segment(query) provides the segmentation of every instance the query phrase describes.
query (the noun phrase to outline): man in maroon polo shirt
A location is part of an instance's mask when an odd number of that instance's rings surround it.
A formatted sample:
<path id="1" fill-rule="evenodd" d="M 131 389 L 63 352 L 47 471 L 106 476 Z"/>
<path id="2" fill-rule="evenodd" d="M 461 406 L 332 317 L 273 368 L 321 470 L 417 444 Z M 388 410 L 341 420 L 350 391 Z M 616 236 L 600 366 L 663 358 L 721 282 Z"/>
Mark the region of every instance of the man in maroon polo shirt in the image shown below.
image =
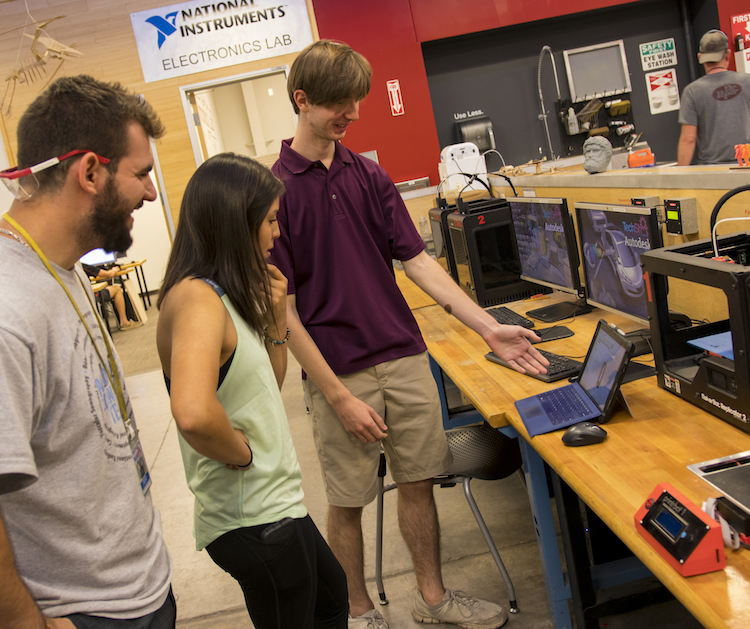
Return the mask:
<path id="1" fill-rule="evenodd" d="M 451 459 L 442 425 L 438 393 L 428 365 L 426 348 L 418 327 L 396 283 L 391 265 L 393 259 L 401 260 L 407 276 L 486 341 L 489 347 L 520 371 L 543 372 L 547 362 L 529 342 L 537 335 L 521 327 L 500 325 L 472 301 L 424 250 L 424 245 L 395 186 L 380 166 L 340 145 L 349 124 L 358 119 L 359 104 L 369 91 L 372 70 L 366 59 L 346 45 L 323 40 L 306 48 L 293 63 L 287 89 L 300 121 L 293 139 L 282 142 L 281 154 L 272 171 L 287 185 L 278 216 L 281 235 L 272 252 L 272 260 L 288 279 L 288 301 L 291 350 L 307 374 L 306 388 L 329 506 L 328 542 L 347 573 L 350 608 L 349 629 L 386 629 L 388 625 L 368 595 L 364 580 L 361 523 L 362 507 L 376 498 L 379 451 L 382 443 L 399 493 L 399 526 L 412 555 L 417 585 L 412 617 L 419 622 L 444 622 L 466 627 L 495 629 L 507 621 L 507 611 L 500 606 L 443 587 L 440 562 L 438 521 L 431 478 L 445 471 Z"/>

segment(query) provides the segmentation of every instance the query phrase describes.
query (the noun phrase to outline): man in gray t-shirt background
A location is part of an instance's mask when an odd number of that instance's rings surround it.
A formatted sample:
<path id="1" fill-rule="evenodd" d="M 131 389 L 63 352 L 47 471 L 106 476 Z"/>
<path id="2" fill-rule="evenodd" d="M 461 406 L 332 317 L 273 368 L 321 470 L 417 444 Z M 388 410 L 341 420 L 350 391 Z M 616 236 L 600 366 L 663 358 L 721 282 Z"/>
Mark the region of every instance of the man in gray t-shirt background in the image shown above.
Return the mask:
<path id="1" fill-rule="evenodd" d="M 712 164 L 735 161 L 735 145 L 750 142 L 750 75 L 728 70 L 730 55 L 729 43 L 726 34 L 719 30 L 713 29 L 704 34 L 700 41 L 698 59 L 704 66 L 707 74 L 686 87 L 682 94 L 679 121 L 682 126 L 678 147 L 678 165 L 691 165 L 697 144 L 698 151 L 697 160 L 698 164 Z"/>

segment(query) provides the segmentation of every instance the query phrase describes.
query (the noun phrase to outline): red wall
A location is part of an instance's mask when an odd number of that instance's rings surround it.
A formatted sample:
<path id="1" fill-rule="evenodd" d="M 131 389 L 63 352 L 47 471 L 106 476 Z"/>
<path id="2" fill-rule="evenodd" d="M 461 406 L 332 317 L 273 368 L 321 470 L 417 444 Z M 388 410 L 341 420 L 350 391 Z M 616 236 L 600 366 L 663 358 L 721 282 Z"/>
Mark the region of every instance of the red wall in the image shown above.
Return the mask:
<path id="1" fill-rule="evenodd" d="M 440 152 L 425 69 L 420 45 L 416 39 L 408 0 L 313 0 L 314 8 L 320 37 L 343 41 L 368 58 L 373 68 L 373 80 L 370 94 L 360 106 L 360 121 L 350 126 L 344 141 L 346 146 L 358 152 L 377 149 L 380 163 L 396 183 L 429 175 L 434 186 L 437 182 L 437 166 Z M 385 81 L 399 79 L 404 105 L 404 115 L 392 116 Z"/>
<path id="2" fill-rule="evenodd" d="M 621 0 L 474 0 L 468 2 L 464 0 L 410 0 L 418 41 L 423 42 L 487 30 L 618 5 L 627 4 Z"/>

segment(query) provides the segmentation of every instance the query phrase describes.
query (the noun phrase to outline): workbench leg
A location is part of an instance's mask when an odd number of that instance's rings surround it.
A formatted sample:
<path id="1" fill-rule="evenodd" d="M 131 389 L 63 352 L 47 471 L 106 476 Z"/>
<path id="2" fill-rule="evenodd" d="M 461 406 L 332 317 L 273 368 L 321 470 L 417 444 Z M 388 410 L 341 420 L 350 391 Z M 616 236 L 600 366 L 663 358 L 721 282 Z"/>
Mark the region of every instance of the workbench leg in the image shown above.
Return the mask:
<path id="1" fill-rule="evenodd" d="M 576 626 L 581 629 L 597 629 L 600 625 L 595 610 L 597 601 L 592 579 L 584 524 L 581 514 L 578 496 L 565 484 L 556 473 L 552 471 L 552 479 L 559 518 L 568 577 L 571 590 Z"/>
<path id="2" fill-rule="evenodd" d="M 519 443 L 522 455 L 525 475 L 542 567 L 545 585 L 553 623 L 556 629 L 572 629 L 572 624 L 568 602 L 571 597 L 570 586 L 566 584 L 560 557 L 551 504 L 549 488 L 546 478 L 543 459 L 523 438 L 519 437 Z"/>

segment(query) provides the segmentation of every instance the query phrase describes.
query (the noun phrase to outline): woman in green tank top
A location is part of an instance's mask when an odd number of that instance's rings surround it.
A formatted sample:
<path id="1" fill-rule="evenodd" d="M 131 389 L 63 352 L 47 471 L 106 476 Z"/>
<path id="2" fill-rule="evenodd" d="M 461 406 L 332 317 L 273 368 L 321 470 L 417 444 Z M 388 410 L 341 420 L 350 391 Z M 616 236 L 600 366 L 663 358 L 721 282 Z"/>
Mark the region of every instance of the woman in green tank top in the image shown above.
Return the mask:
<path id="1" fill-rule="evenodd" d="M 347 595 L 345 574 L 304 508 L 300 472 L 280 394 L 287 363 L 286 279 L 267 259 L 279 232 L 276 216 L 284 185 L 265 167 L 247 157 L 226 153 L 214 156 L 200 166 L 186 187 L 174 243 L 158 302 L 160 313 L 157 332 L 157 345 L 171 399 L 171 409 L 177 425 L 187 482 L 195 497 L 194 532 L 198 551 L 206 548 L 213 560 L 240 583 L 255 629 L 345 629 L 347 625 Z"/>

